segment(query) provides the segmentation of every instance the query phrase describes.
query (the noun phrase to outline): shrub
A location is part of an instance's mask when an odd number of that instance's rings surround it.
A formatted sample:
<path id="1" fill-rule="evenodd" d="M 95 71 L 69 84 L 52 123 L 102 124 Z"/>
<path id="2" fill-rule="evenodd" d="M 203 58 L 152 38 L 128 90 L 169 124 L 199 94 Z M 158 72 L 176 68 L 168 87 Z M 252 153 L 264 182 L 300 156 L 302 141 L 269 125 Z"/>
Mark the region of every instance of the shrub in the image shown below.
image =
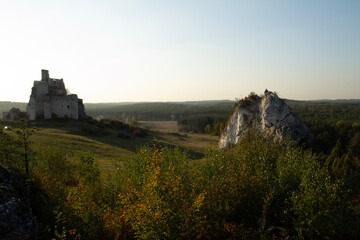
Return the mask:
<path id="1" fill-rule="evenodd" d="M 204 199 L 204 193 L 194 195 L 187 191 L 187 161 L 186 163 L 187 156 L 178 149 L 173 150 L 160 148 L 154 145 L 153 148 L 147 147 L 140 149 L 140 153 L 137 172 L 139 178 L 135 180 L 134 188 L 129 195 L 119 195 L 124 207 L 123 215 L 126 221 L 131 225 L 137 239 L 187 239 L 195 237 L 203 219 L 199 212 Z"/>

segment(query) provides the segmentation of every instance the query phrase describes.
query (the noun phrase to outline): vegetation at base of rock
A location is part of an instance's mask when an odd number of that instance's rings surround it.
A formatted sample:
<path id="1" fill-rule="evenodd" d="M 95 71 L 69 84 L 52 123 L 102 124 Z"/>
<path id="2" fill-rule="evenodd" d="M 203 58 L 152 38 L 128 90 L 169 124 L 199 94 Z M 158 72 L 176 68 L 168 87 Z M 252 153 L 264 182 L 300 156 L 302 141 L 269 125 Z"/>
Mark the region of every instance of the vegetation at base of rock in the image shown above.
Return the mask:
<path id="1" fill-rule="evenodd" d="M 47 146 L 34 150 L 32 159 L 29 163 L 31 184 L 31 205 L 38 221 L 37 239 L 233 239 L 356 239 L 360 237 L 360 204 L 358 200 L 360 175 L 359 144 L 360 135 L 356 133 L 348 145 L 340 146 L 329 156 L 313 153 L 310 149 L 306 150 L 300 147 L 291 147 L 267 141 L 256 132 L 249 132 L 237 145 L 227 151 L 209 148 L 203 161 L 191 161 L 187 153 L 177 148 L 164 147 L 156 141 L 138 149 L 137 154 L 115 162 L 116 168 L 110 175 L 104 177 L 92 154 L 84 152 L 77 153 L 67 152 L 55 146 Z M 22 163 L 22 155 L 13 135 L 1 130 L 0 141 L 0 162 L 13 172 L 25 176 L 25 169 Z"/>

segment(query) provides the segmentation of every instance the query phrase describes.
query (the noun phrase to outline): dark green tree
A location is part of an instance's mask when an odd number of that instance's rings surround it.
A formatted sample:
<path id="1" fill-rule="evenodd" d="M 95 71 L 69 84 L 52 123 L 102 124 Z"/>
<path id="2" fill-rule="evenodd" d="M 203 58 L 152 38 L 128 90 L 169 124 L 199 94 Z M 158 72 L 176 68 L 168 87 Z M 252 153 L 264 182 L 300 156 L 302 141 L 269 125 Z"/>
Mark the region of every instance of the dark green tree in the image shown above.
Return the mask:
<path id="1" fill-rule="evenodd" d="M 17 122 L 17 128 L 13 131 L 16 133 L 17 137 L 17 142 L 19 145 L 21 154 L 23 157 L 24 166 L 26 171 L 27 176 L 29 176 L 29 159 L 30 151 L 29 144 L 31 143 L 29 139 L 38 129 L 33 127 L 29 127 L 29 123 L 27 119 L 22 119 Z"/>
<path id="2" fill-rule="evenodd" d="M 14 161 L 15 157 L 15 143 L 13 139 L 1 129 L 0 130 L 0 163 L 4 164 L 8 167 L 11 165 L 15 165 L 13 164 L 17 161 Z"/>

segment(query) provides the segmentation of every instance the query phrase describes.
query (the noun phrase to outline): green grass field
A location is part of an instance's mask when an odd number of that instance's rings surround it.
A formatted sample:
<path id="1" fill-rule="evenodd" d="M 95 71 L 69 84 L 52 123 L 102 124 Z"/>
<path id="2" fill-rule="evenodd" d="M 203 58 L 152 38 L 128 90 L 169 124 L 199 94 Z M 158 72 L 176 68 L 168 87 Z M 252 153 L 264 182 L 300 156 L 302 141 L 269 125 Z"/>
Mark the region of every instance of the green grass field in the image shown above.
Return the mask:
<path id="1" fill-rule="evenodd" d="M 183 149 L 188 150 L 192 159 L 199 159 L 203 157 L 203 154 L 206 149 L 213 145 L 217 145 L 219 138 L 218 136 L 213 136 L 202 134 L 196 134 L 188 133 L 186 134 L 177 132 L 177 121 L 138 121 L 139 126 L 146 128 L 152 131 L 155 137 L 162 143 L 166 145 L 175 146 L 179 147 Z"/>
<path id="2" fill-rule="evenodd" d="M 155 131 L 164 132 L 177 132 L 177 121 L 139 121 L 137 124 L 142 127 Z"/>
<path id="3" fill-rule="evenodd" d="M 176 121 L 154 121 L 148 122 L 142 121 L 139 125 L 149 130 L 149 136 L 144 138 L 140 137 L 136 137 L 129 139 L 124 139 L 117 137 L 118 131 L 109 128 L 105 128 L 106 134 L 94 134 L 84 131 L 84 128 L 88 130 L 96 127 L 85 122 L 69 121 L 43 121 L 39 122 L 32 122 L 31 125 L 36 126 L 39 130 L 31 138 L 32 146 L 35 150 L 39 150 L 40 148 L 50 146 L 62 149 L 66 153 L 77 155 L 83 151 L 94 154 L 96 160 L 103 171 L 111 171 L 114 167 L 114 161 L 118 162 L 130 157 L 136 153 L 138 148 L 155 140 L 164 146 L 177 147 L 188 151 L 191 159 L 199 159 L 203 158 L 204 151 L 212 145 L 216 145 L 219 137 L 197 134 L 182 134 L 176 132 Z M 1 128 L 8 125 L 15 127 L 15 122 L 7 121 L 2 121 L 0 124 Z M 11 134 L 11 131 L 6 131 Z"/>

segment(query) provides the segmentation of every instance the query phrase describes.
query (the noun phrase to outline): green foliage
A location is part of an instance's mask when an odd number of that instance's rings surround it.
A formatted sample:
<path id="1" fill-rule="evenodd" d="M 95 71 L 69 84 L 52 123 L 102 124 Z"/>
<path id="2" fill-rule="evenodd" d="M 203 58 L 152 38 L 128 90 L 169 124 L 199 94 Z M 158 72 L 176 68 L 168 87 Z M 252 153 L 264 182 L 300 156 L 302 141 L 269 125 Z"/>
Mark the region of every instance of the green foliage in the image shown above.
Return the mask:
<path id="1" fill-rule="evenodd" d="M 224 130 L 225 118 L 220 116 L 216 117 L 211 116 L 191 116 L 193 117 L 183 118 L 179 119 L 177 123 L 179 131 L 186 132 L 203 133 L 215 135 L 217 136 L 221 135 L 222 131 Z"/>
<path id="2" fill-rule="evenodd" d="M 119 159 L 116 163 L 117 169 L 105 177 L 100 170 L 94 155 L 84 151 L 75 153 L 64 150 L 61 146 L 49 145 L 37 148 L 29 165 L 31 172 L 31 180 L 38 191 L 33 193 L 32 204 L 42 230 L 38 238 L 49 239 L 165 239 L 343 239 L 359 239 L 360 208 L 359 148 L 360 137 L 358 125 L 344 122 L 336 122 L 332 129 L 338 138 L 329 156 L 314 153 L 309 149 L 304 149 L 298 146 L 289 146 L 271 142 L 265 139 L 257 132 L 250 132 L 243 137 L 238 145 L 229 150 L 214 148 L 208 149 L 205 158 L 200 161 L 192 161 L 187 153 L 177 148 L 162 147 L 157 143 L 140 147 L 136 155 Z M 0 131 L 0 155 L 2 164 L 10 164 L 23 159 L 13 132 Z M 23 169 L 23 164 L 12 164 L 13 168 Z M 214 126 L 206 124 L 205 128 L 214 130 Z"/>
<path id="3" fill-rule="evenodd" d="M 86 184 L 95 184 L 99 182 L 100 182 L 100 170 L 96 162 L 93 154 L 85 153 L 87 152 L 83 152 L 80 156 L 80 165 L 78 170 L 80 175 L 80 179 L 84 181 L 85 181 Z"/>
<path id="4" fill-rule="evenodd" d="M 27 176 L 29 176 L 29 167 L 30 153 L 31 151 L 29 147 L 30 142 L 29 138 L 37 131 L 37 129 L 33 127 L 29 127 L 29 125 L 28 120 L 24 119 L 17 121 L 17 127 L 14 131 L 16 134 L 17 138 L 16 140 L 20 147 L 20 151 L 23 157 L 23 160 Z"/>
<path id="5" fill-rule="evenodd" d="M 56 211 L 54 212 L 55 224 L 51 229 L 57 239 L 79 239 L 80 234 L 87 239 L 99 239 L 101 232 L 104 227 L 100 217 L 103 211 L 101 180 L 101 173 L 92 155 L 83 151 L 78 157 L 72 154 L 65 154 L 61 149 L 55 146 L 44 147 L 38 151 L 36 159 L 33 164 L 34 171 L 33 175 L 34 179 L 45 191 Z M 61 217 L 61 222 L 58 218 Z"/>
<path id="6" fill-rule="evenodd" d="M 211 124 L 208 124 L 206 125 L 204 130 L 206 134 L 210 134 L 212 129 Z"/>
<path id="7" fill-rule="evenodd" d="M 207 214 L 207 238 L 239 238 L 243 239 L 262 238 L 271 238 L 276 237 L 281 238 L 294 237 L 302 239 L 316 238 L 335 239 L 345 235 L 351 238 L 357 237 L 360 231 L 353 231 L 354 223 L 359 223 L 358 215 L 352 207 L 354 203 L 352 197 L 348 194 L 349 186 L 345 186 L 343 179 L 333 179 L 329 173 L 321 165 L 318 157 L 312 154 L 310 150 L 304 150 L 298 147 L 289 147 L 265 141 L 259 134 L 253 133 L 244 137 L 239 144 L 229 151 L 220 151 L 214 148 L 208 152 L 207 161 L 200 168 L 200 180 L 196 187 L 206 192 L 202 211 Z M 354 184 L 350 189 L 355 190 Z"/>
<path id="8" fill-rule="evenodd" d="M 310 102 L 305 102 L 287 101 L 292 111 L 298 115 L 301 119 L 310 129 L 315 136 L 315 141 L 312 145 L 313 150 L 318 153 L 330 154 L 333 148 L 334 148 L 339 140 L 341 145 L 346 146 L 348 145 L 350 140 L 356 132 L 360 132 L 359 123 L 360 105 L 359 101 L 353 101 L 349 100 L 347 101 Z"/>
<path id="9" fill-rule="evenodd" d="M 30 138 L 38 129 L 34 127 L 31 127 L 26 119 L 23 119 L 16 122 L 16 126 L 14 129 L 10 128 L 7 130 L 0 129 L 0 145 L 1 149 L 0 154 L 0 163 L 12 168 L 23 169 L 29 177 L 29 163 L 33 157 L 32 150 L 30 147 L 31 143 Z"/>
<path id="10" fill-rule="evenodd" d="M 148 147 L 144 149 L 140 149 L 144 168 L 139 171 L 143 180 L 142 185 L 139 189 L 132 192 L 132 195 L 124 196 L 120 195 L 125 209 L 125 220 L 130 223 L 135 233 L 136 238 L 143 239 L 188 239 L 193 237 L 201 224 L 202 217 L 198 214 L 204 198 L 203 194 L 194 195 L 186 191 L 188 182 L 186 162 L 185 161 L 186 157 L 178 150 L 172 151 L 168 149 L 164 149 L 154 146 L 154 150 Z"/>
<path id="11" fill-rule="evenodd" d="M 308 101 L 310 102 L 291 101 L 291 100 L 286 102 L 291 108 L 292 111 L 299 115 L 300 118 L 307 123 L 307 122 L 321 120 L 329 124 L 333 124 L 341 120 L 342 120 L 346 123 L 359 121 L 360 109 L 360 103 L 358 100 L 332 101 Z"/>
<path id="12" fill-rule="evenodd" d="M 356 159 L 358 163 L 360 160 L 360 131 L 359 131 L 355 133 L 351 139 L 350 143 L 348 148 L 349 150 L 348 154 L 352 157 Z"/>
<path id="13" fill-rule="evenodd" d="M 3 129 L 0 129 L 0 163 L 5 165 L 9 167 L 16 167 L 18 162 L 17 160 L 17 156 L 18 150 L 17 152 L 17 147 L 13 138 L 3 131 Z"/>
<path id="14" fill-rule="evenodd" d="M 59 208 L 56 208 L 53 212 L 56 220 L 55 221 L 54 231 L 55 239 L 77 239 L 81 239 L 81 235 L 76 233 L 76 229 L 68 230 L 67 227 L 67 223 L 66 225 L 67 220 L 63 212 L 60 211 Z"/>
<path id="15" fill-rule="evenodd" d="M 316 238 L 316 239 L 329 237 L 335 239 L 344 237 L 346 233 L 346 229 L 344 212 L 345 208 L 342 201 L 341 196 L 343 194 L 342 189 L 343 186 L 342 181 L 332 181 L 330 177 L 325 171 L 321 171 L 319 167 L 314 166 L 313 169 L 309 169 L 302 178 L 299 191 L 294 193 L 292 197 L 293 207 L 294 213 L 297 217 L 294 223 L 299 236 L 302 239 Z"/>

